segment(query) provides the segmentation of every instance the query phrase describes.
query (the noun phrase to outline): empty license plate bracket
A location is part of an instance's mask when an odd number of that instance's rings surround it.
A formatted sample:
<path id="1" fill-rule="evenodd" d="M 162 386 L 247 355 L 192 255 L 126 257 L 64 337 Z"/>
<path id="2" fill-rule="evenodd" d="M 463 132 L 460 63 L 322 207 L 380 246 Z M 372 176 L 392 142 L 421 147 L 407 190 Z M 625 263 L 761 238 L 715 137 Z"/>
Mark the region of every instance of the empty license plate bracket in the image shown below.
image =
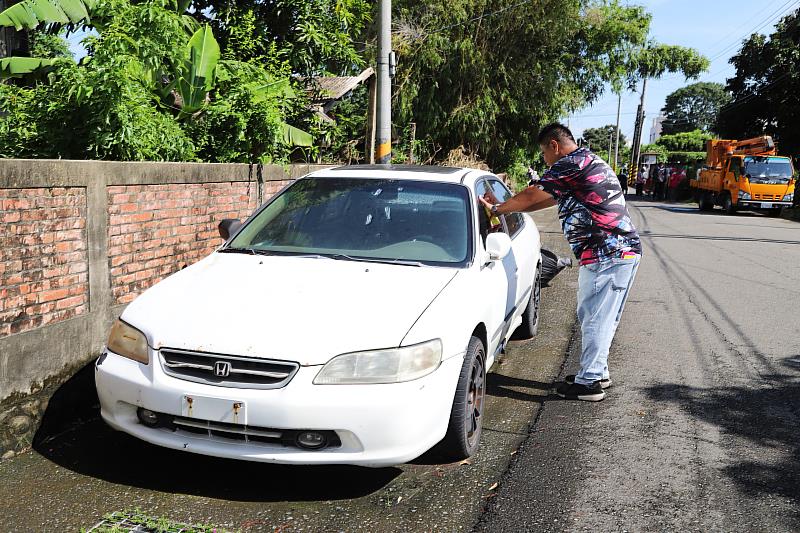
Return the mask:
<path id="1" fill-rule="evenodd" d="M 247 414 L 245 402 L 240 400 L 213 398 L 194 395 L 183 395 L 181 402 L 181 413 L 184 417 L 210 421 L 246 425 L 247 423 Z"/>

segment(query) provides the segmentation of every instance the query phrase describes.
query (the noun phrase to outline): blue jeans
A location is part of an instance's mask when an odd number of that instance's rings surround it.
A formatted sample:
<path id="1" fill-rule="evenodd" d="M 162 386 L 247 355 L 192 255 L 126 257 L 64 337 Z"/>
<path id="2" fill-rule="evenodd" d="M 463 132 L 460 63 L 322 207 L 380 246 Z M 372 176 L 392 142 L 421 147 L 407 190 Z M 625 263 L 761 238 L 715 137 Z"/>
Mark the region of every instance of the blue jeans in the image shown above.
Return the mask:
<path id="1" fill-rule="evenodd" d="M 614 258 L 602 262 L 581 266 L 579 272 L 579 284 L 577 302 L 577 311 L 582 333 L 582 351 L 580 361 L 581 368 L 575 379 L 576 383 L 587 385 L 597 380 L 609 378 L 608 361 L 609 350 L 619 323 L 623 310 L 640 262 L 640 255 L 626 259 Z"/>

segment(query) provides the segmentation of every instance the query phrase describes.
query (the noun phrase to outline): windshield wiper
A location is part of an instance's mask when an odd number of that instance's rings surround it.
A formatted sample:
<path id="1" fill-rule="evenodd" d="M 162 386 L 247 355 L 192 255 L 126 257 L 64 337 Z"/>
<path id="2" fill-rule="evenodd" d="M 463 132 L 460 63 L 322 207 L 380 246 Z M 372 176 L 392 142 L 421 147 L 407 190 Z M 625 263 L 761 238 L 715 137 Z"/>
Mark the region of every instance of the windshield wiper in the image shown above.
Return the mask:
<path id="1" fill-rule="evenodd" d="M 218 250 L 218 253 L 240 253 L 244 254 L 255 255 L 256 253 L 255 249 L 247 248 L 228 247 Z"/>
<path id="2" fill-rule="evenodd" d="M 365 262 L 387 264 L 392 264 L 406 266 L 422 267 L 424 264 L 418 261 L 399 259 L 368 258 L 364 257 L 355 257 L 344 254 L 331 254 L 326 256 L 336 260 L 348 260 L 358 262 Z"/>
<path id="3" fill-rule="evenodd" d="M 275 255 L 279 255 L 288 257 L 299 258 L 322 258 L 326 256 L 316 253 L 293 252 L 285 251 L 272 251 L 271 253 Z"/>

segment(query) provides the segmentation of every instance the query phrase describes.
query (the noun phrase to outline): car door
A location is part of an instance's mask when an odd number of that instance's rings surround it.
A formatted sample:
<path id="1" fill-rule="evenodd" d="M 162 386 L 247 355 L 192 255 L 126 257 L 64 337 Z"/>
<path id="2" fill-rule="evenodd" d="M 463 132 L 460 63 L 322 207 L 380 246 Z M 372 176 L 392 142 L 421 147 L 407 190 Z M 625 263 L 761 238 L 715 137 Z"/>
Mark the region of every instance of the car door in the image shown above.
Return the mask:
<path id="1" fill-rule="evenodd" d="M 488 255 L 485 250 L 485 244 L 488 234 L 498 231 L 506 232 L 505 224 L 501 222 L 498 226 L 492 227 L 490 218 L 482 204 L 478 201 L 478 197 L 483 197 L 491 187 L 483 177 L 475 182 L 475 189 L 479 232 L 477 257 L 479 261 L 479 289 L 481 293 L 491 295 L 484 304 L 489 306 L 490 323 L 486 325 L 489 343 L 488 352 L 493 355 L 502 346 L 501 342 L 507 335 L 510 324 L 506 324 L 513 314 L 517 291 L 517 268 L 513 251 L 502 261 L 488 261 Z"/>
<path id="2" fill-rule="evenodd" d="M 519 212 L 501 216 L 506 230 L 512 240 L 512 252 L 509 257 L 514 256 L 508 261 L 512 262 L 516 268 L 514 307 L 514 315 L 520 315 L 526 307 L 535 274 L 538 248 L 536 248 L 538 239 L 531 239 L 534 224 Z M 487 181 L 498 201 L 503 202 L 509 199 L 512 195 L 508 188 L 497 178 L 493 176 L 488 176 Z"/>

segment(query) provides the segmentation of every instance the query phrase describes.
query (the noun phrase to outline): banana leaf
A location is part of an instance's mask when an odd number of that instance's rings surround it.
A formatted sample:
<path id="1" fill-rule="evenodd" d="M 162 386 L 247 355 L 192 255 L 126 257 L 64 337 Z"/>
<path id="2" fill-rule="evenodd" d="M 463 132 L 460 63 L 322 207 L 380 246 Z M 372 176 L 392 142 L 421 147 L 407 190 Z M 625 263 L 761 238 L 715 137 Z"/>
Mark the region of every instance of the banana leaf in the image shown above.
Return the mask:
<path id="1" fill-rule="evenodd" d="M 220 49 L 211 29 L 207 24 L 196 32 L 188 42 L 188 58 L 185 62 L 175 87 L 182 100 L 182 116 L 190 115 L 202 109 L 205 104 L 207 95 L 214 87 L 217 66 L 220 56 Z"/>
<path id="2" fill-rule="evenodd" d="M 45 59 L 25 57 L 7 57 L 5 58 L 0 58 L 0 79 L 16 78 L 39 71 L 43 69 L 51 67 L 55 65 L 58 59 Z"/>
<path id="3" fill-rule="evenodd" d="M 284 78 L 273 82 L 267 83 L 263 83 L 255 82 L 247 84 L 246 87 L 253 95 L 253 101 L 256 103 L 261 102 L 269 98 L 275 98 L 280 97 L 286 99 L 294 99 L 296 96 L 291 86 L 289 78 Z"/>
<path id="4" fill-rule="evenodd" d="M 0 26 L 13 27 L 17 30 L 28 29 L 33 29 L 42 24 L 65 24 L 89 21 L 90 13 L 96 4 L 96 0 L 24 0 L 0 12 Z"/>
<path id="5" fill-rule="evenodd" d="M 284 143 L 290 146 L 309 147 L 313 145 L 313 139 L 312 135 L 304 131 L 283 122 L 283 139 Z"/>

